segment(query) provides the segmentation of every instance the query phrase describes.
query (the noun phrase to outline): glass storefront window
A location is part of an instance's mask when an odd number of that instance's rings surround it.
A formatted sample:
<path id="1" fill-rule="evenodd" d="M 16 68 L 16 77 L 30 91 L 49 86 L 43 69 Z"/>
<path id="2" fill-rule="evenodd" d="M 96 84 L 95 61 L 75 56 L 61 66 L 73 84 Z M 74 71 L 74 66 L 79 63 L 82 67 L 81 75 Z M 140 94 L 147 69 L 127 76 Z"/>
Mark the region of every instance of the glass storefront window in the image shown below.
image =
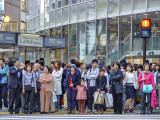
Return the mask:
<path id="1" fill-rule="evenodd" d="M 126 14 L 131 13 L 131 2 L 133 1 L 129 0 L 120 0 L 120 14 L 124 14 L 128 13 Z"/>
<path id="2" fill-rule="evenodd" d="M 147 49 L 150 50 L 159 50 L 160 48 L 160 11 L 155 11 L 157 12 L 150 12 L 146 15 L 149 15 L 147 17 L 151 19 L 152 23 L 152 27 L 151 30 L 152 36 L 151 37 L 147 39 Z"/>
<path id="3" fill-rule="evenodd" d="M 44 7 L 45 3 L 44 5 L 44 0 L 41 0 L 40 9 L 40 14 L 43 14 L 44 12 Z"/>
<path id="4" fill-rule="evenodd" d="M 50 18 L 50 22 L 48 23 L 50 23 L 50 27 L 54 27 L 55 25 L 55 11 L 51 11 L 50 13 L 49 20 Z"/>
<path id="5" fill-rule="evenodd" d="M 45 29 L 48 28 L 49 28 L 49 12 L 46 12 L 45 15 Z"/>
<path id="6" fill-rule="evenodd" d="M 26 23 L 25 22 L 21 22 L 21 32 L 26 32 Z"/>
<path id="7" fill-rule="evenodd" d="M 37 18 L 36 16 L 36 26 L 35 30 L 38 31 L 39 31 L 40 19 L 39 15 Z"/>
<path id="8" fill-rule="evenodd" d="M 95 2 L 88 2 L 87 5 L 87 12 L 86 10 L 87 14 L 87 20 L 95 19 L 96 15 L 95 12 Z"/>
<path id="9" fill-rule="evenodd" d="M 106 0 L 97 0 L 97 17 L 99 18 L 106 17 L 107 13 L 107 5 Z"/>
<path id="10" fill-rule="evenodd" d="M 50 10 L 56 9 L 55 8 L 56 6 L 55 1 L 57 0 L 50 0 L 49 2 L 49 6 Z"/>
<path id="11" fill-rule="evenodd" d="M 11 27 L 11 32 L 18 32 L 18 23 L 10 23 Z"/>
<path id="12" fill-rule="evenodd" d="M 62 2 L 63 6 L 67 6 L 69 4 L 69 0 L 62 0 L 63 4 Z"/>
<path id="13" fill-rule="evenodd" d="M 85 4 L 79 4 L 78 7 L 78 21 L 81 21 L 86 20 L 86 9 Z"/>
<path id="14" fill-rule="evenodd" d="M 44 32 L 44 33 L 46 36 L 50 36 L 50 29 L 46 29 Z"/>
<path id="15" fill-rule="evenodd" d="M 140 12 L 144 11 L 145 13 L 146 9 L 146 0 L 134 0 L 133 12 L 136 12 L 134 13 L 139 12 Z"/>
<path id="16" fill-rule="evenodd" d="M 52 28 L 50 30 L 50 36 L 55 36 L 55 31 L 54 30 L 56 29 Z"/>
<path id="17" fill-rule="evenodd" d="M 119 45 L 118 41 L 119 43 L 118 36 L 118 17 L 111 17 L 113 18 L 108 18 L 107 21 L 107 61 L 106 59 L 107 65 L 110 65 L 117 61 L 118 61 L 119 51 Z"/>
<path id="18" fill-rule="evenodd" d="M 62 21 L 64 25 L 65 24 L 69 22 L 68 17 L 68 7 L 62 9 L 62 15 L 63 13 L 62 17 Z"/>
<path id="19" fill-rule="evenodd" d="M 21 10 L 25 11 L 26 9 L 26 0 L 21 0 Z"/>
<path id="20" fill-rule="evenodd" d="M 40 2 L 42 1 L 37 0 L 37 15 L 41 14 L 40 13 Z"/>
<path id="21" fill-rule="evenodd" d="M 61 49 L 56 49 L 55 60 L 61 60 Z M 55 36 L 60 37 L 61 37 L 61 27 L 56 27 L 55 30 Z"/>
<path id="22" fill-rule="evenodd" d="M 78 35 L 77 44 L 77 53 L 78 61 L 83 62 L 84 66 L 86 63 L 86 33 L 85 26 L 86 28 L 85 23 L 85 22 L 81 23 L 78 23 L 78 27 L 77 25 L 78 29 L 77 28 L 78 32 L 77 30 L 78 34 L 76 35 Z"/>
<path id="23" fill-rule="evenodd" d="M 95 49 L 96 35 L 95 29 L 96 29 L 95 21 L 89 21 L 91 22 L 86 22 L 86 61 L 87 65 L 88 63 L 92 63 L 91 62 L 95 57 Z"/>
<path id="24" fill-rule="evenodd" d="M 119 0 L 113 0 L 115 1 L 111 0 L 108 0 L 108 16 L 118 15 L 119 4 Z"/>
<path id="25" fill-rule="evenodd" d="M 84 2 L 88 0 L 86 0 L 78 0 L 78 2 Z"/>
<path id="26" fill-rule="evenodd" d="M 70 22 L 76 22 L 77 20 L 77 11 L 76 6 L 71 6 L 70 9 Z"/>
<path id="27" fill-rule="evenodd" d="M 71 59 L 76 59 L 77 58 L 76 55 L 76 39 L 77 35 L 76 30 L 76 24 L 73 24 L 69 25 L 69 55 L 71 56 L 68 56 L 70 60 Z"/>
<path id="28" fill-rule="evenodd" d="M 72 4 L 78 3 L 77 2 L 77 0 L 72 0 Z"/>
<path id="29" fill-rule="evenodd" d="M 66 25 L 62 27 L 62 38 L 63 36 L 66 40 L 66 47 L 67 48 L 63 49 L 63 61 L 64 63 L 68 63 L 69 59 L 68 61 L 68 25 Z"/>
<path id="30" fill-rule="evenodd" d="M 133 43 L 132 41 L 133 47 L 133 51 L 138 51 L 142 50 L 143 44 L 143 39 L 141 37 L 141 32 L 140 34 L 141 28 L 141 24 L 140 24 L 142 19 L 145 18 L 146 18 L 146 14 L 144 13 L 140 13 L 142 14 L 135 14 L 134 13 L 133 18 L 132 22 L 133 20 L 133 25 L 132 30 L 133 28 L 132 32 L 133 30 Z"/>
<path id="31" fill-rule="evenodd" d="M 127 16 L 121 16 L 119 22 L 120 20 L 119 32 L 120 46 L 120 58 L 124 56 L 125 56 L 126 53 L 131 50 L 131 42 L 132 38 L 131 31 L 131 16 L 129 15 Z"/>
<path id="32" fill-rule="evenodd" d="M 41 15 L 40 16 L 40 30 L 44 30 L 44 14 L 43 14 Z"/>
<path id="33" fill-rule="evenodd" d="M 10 23 L 3 23 L 2 28 L 3 31 L 10 31 Z"/>
<path id="34" fill-rule="evenodd" d="M 96 25 L 96 58 L 100 60 L 100 59 L 105 61 L 106 59 L 106 38 L 107 40 L 106 31 L 106 19 L 102 20 L 97 20 Z"/>
<path id="35" fill-rule="evenodd" d="M 148 0 L 148 6 L 149 10 L 156 9 L 160 10 L 159 9 L 160 5 L 160 0 Z"/>
<path id="36" fill-rule="evenodd" d="M 58 4 L 57 2 L 57 7 L 60 8 L 61 6 L 61 0 L 57 0 Z"/>
<path id="37" fill-rule="evenodd" d="M 56 26 L 60 26 L 61 24 L 61 9 L 57 9 L 59 10 L 56 10 Z"/>

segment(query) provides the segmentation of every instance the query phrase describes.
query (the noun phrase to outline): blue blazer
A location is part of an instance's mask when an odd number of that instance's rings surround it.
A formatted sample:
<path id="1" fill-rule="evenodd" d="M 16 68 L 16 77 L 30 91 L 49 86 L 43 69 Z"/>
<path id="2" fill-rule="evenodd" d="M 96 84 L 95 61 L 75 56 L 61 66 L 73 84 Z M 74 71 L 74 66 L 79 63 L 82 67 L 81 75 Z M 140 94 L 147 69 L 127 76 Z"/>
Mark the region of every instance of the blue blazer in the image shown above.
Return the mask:
<path id="1" fill-rule="evenodd" d="M 74 88 L 77 88 L 75 87 L 79 84 L 80 78 L 79 74 L 78 74 L 75 72 L 73 76 L 71 75 L 71 71 L 70 73 L 68 73 L 64 82 L 64 86 L 65 88 L 69 88 L 69 85 L 71 77 L 72 77 L 72 82 Z"/>
<path id="2" fill-rule="evenodd" d="M 17 89 L 15 88 L 20 87 L 22 90 L 22 70 L 18 68 L 17 70 L 14 66 L 12 67 L 10 67 L 9 70 L 10 77 L 9 86 L 8 85 L 9 89 Z M 20 75 L 18 78 L 18 72 L 20 73 L 19 76 Z"/>
<path id="3" fill-rule="evenodd" d="M 38 76 L 35 71 L 34 75 L 35 73 L 35 76 L 36 80 L 40 80 L 40 74 L 44 73 L 42 72 L 44 71 L 40 70 L 38 72 Z M 36 82 L 37 86 L 37 89 L 40 89 L 41 85 L 40 82 Z"/>

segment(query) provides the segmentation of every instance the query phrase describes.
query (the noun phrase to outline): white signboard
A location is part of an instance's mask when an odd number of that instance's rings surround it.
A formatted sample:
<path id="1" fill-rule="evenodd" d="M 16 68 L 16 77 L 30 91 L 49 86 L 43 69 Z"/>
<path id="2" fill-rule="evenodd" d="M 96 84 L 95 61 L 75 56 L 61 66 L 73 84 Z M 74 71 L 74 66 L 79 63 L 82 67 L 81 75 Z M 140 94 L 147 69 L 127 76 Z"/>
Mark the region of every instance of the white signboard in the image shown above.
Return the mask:
<path id="1" fill-rule="evenodd" d="M 42 36 L 32 35 L 26 34 L 28 35 L 18 35 L 18 45 L 21 46 L 25 46 L 38 47 L 43 47 L 43 37 Z"/>
<path id="2" fill-rule="evenodd" d="M 0 10 L 4 10 L 4 0 L 0 0 Z"/>

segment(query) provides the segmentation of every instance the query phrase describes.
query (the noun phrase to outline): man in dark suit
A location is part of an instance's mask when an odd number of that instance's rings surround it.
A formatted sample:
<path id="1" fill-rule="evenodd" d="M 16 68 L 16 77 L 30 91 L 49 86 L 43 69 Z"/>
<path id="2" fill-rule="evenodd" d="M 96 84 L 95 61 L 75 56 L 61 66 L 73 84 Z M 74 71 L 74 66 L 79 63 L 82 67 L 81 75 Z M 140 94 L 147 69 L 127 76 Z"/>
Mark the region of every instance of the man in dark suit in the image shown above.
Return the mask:
<path id="1" fill-rule="evenodd" d="M 20 100 L 20 96 L 21 90 L 20 92 L 22 85 L 22 69 L 25 67 L 21 66 L 20 68 L 20 61 L 16 60 L 14 63 L 14 66 L 9 68 L 10 80 L 8 88 L 9 88 L 9 110 L 10 114 L 13 114 L 13 106 L 15 101 L 15 114 L 19 114 L 19 110 L 20 106 L 19 104 Z"/>

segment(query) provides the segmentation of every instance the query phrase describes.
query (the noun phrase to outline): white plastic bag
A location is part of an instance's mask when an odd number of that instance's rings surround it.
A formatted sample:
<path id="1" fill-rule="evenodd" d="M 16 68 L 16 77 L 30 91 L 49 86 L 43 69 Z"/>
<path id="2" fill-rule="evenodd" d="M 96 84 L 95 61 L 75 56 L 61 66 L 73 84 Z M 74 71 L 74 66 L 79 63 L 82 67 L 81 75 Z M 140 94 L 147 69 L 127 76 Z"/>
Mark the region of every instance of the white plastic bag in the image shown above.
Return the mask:
<path id="1" fill-rule="evenodd" d="M 54 103 L 57 102 L 57 98 L 55 92 L 52 92 L 52 100 Z"/>
<path id="2" fill-rule="evenodd" d="M 106 107 L 113 107 L 113 99 L 112 94 L 108 93 L 107 92 L 105 97 Z"/>

